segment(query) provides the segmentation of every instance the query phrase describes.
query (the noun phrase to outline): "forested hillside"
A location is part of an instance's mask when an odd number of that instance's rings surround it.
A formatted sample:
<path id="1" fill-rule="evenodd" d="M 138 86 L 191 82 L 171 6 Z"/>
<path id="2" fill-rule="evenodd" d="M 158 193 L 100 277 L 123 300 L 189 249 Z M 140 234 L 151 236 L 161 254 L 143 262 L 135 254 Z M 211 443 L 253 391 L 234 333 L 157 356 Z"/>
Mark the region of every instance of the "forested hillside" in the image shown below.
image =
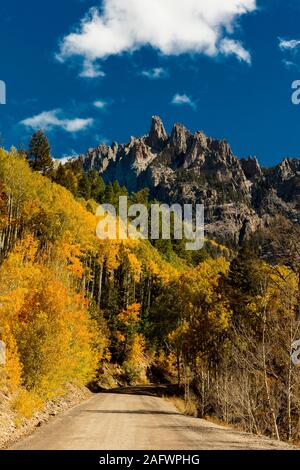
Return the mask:
<path id="1" fill-rule="evenodd" d="M 63 393 L 66 383 L 89 384 L 95 389 L 125 383 L 142 383 L 156 381 L 177 383 L 184 394 L 186 410 L 203 417 L 210 416 L 249 431 L 297 441 L 300 433 L 300 372 L 291 362 L 291 344 L 299 335 L 299 260 L 297 256 L 298 229 L 286 221 L 277 220 L 276 238 L 270 229 L 265 238 L 276 262 L 271 266 L 257 256 L 249 243 L 234 253 L 208 239 L 204 249 L 192 255 L 183 253 L 181 244 L 174 242 L 158 241 L 153 245 L 146 241 L 99 241 L 96 236 L 96 208 L 98 202 L 107 202 L 126 190 L 115 184 L 105 185 L 95 173 L 85 174 L 69 165 L 49 168 L 30 166 L 24 152 L 0 150 L 0 338 L 7 346 L 6 366 L 0 366 L 0 390 L 15 395 L 14 403 L 22 412 L 27 406 L 33 411 L 46 400 Z M 147 201 L 147 191 L 129 195 L 132 201 L 139 200 Z M 281 233 L 290 236 L 278 239 Z"/>

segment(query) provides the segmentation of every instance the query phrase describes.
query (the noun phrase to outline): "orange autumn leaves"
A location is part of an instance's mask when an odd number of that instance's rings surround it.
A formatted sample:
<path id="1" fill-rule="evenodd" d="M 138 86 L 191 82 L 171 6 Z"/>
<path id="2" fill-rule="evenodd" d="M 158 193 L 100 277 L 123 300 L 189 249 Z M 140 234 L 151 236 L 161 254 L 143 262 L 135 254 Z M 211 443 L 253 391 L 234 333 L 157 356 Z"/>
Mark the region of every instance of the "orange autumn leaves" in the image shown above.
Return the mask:
<path id="1" fill-rule="evenodd" d="M 0 269 L 1 280 L 0 291 L 0 329 L 2 338 L 6 342 L 8 350 L 6 368 L 7 382 L 13 389 L 22 384 L 28 389 L 42 392 L 44 397 L 51 397 L 61 389 L 65 383 L 69 381 L 83 384 L 91 378 L 101 356 L 101 351 L 97 349 L 97 345 L 100 341 L 96 325 L 90 320 L 87 310 L 87 305 L 81 295 L 67 289 L 61 280 L 57 280 L 49 268 L 37 260 L 37 243 L 31 235 L 17 245 Z"/>
<path id="2" fill-rule="evenodd" d="M 44 396 L 50 396 L 57 393 L 68 380 L 86 384 L 92 380 L 102 358 L 108 358 L 108 333 L 105 327 L 91 319 L 90 311 L 94 301 L 91 289 L 99 284 L 100 267 L 105 265 L 107 279 L 113 278 L 115 270 L 124 265 L 128 271 L 128 283 L 137 284 L 143 279 L 156 278 L 162 283 L 175 276 L 176 270 L 170 266 L 148 242 L 138 241 L 99 241 L 96 235 L 96 216 L 90 210 L 86 201 L 75 199 L 69 191 L 37 173 L 33 173 L 25 159 L 14 150 L 9 153 L 0 149 L 0 262 L 0 334 L 7 347 L 7 363 L 5 369 L 5 385 L 15 391 L 19 387 L 37 391 Z M 137 362 L 144 360 L 145 341 L 139 330 L 140 318 L 133 332 L 125 323 L 118 334 L 127 337 L 123 360 L 132 371 Z M 99 300 L 97 313 L 99 321 L 102 313 L 99 309 Z M 123 323 L 121 311 L 119 321 Z"/>
<path id="3" fill-rule="evenodd" d="M 122 359 L 122 366 L 126 375 L 131 383 L 147 383 L 147 378 L 146 374 L 148 363 L 148 358 L 145 352 L 146 350 L 145 337 L 140 333 L 141 311 L 141 304 L 133 304 L 128 306 L 128 308 L 123 310 L 117 317 L 119 329 L 116 333 L 116 337 L 119 343 L 119 350 L 123 350 Z"/>

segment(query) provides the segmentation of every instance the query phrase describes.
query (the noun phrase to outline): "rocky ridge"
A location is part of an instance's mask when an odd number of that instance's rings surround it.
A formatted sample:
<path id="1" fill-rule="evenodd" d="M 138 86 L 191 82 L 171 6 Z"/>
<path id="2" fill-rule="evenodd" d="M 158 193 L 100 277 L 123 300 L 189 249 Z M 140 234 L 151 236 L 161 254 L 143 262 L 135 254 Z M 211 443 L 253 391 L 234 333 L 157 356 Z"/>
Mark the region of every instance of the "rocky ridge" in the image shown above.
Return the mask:
<path id="1" fill-rule="evenodd" d="M 89 149 L 87 153 L 79 157 L 85 171 L 97 170 L 106 183 L 117 180 L 121 185 L 125 185 L 130 192 L 148 187 L 152 197 L 166 203 L 203 203 L 205 207 L 206 230 L 207 234 L 221 241 L 229 241 L 236 245 L 255 232 L 268 225 L 274 216 L 281 214 L 296 223 L 300 222 L 299 208 L 300 204 L 300 160 L 296 158 L 286 158 L 278 165 L 272 168 L 262 168 L 256 157 L 240 159 L 233 155 L 230 145 L 224 140 L 219 140 L 208 137 L 201 131 L 193 134 L 181 124 L 175 124 L 170 135 L 166 131 L 159 116 L 153 116 L 149 134 L 140 138 L 132 137 L 129 143 L 121 145 L 115 142 L 110 146 L 101 144 L 96 148 Z"/>

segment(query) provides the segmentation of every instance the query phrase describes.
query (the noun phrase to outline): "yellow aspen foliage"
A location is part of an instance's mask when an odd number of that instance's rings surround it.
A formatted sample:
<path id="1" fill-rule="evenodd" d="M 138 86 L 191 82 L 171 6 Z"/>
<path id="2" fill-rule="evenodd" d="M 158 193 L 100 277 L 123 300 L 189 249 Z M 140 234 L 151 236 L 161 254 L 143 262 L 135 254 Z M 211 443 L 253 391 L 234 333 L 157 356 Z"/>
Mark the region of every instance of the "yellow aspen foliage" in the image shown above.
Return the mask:
<path id="1" fill-rule="evenodd" d="M 101 356 L 99 332 L 89 317 L 86 302 L 81 295 L 71 291 L 60 281 L 55 278 L 48 267 L 35 261 L 36 245 L 32 237 L 27 237 L 23 242 L 19 243 L 0 269 L 1 280 L 0 303 L 0 320 L 3 330 L 2 334 L 8 350 L 7 374 L 10 378 L 10 383 L 17 386 L 20 381 L 20 376 L 23 385 L 29 390 L 34 390 L 46 397 L 52 397 L 61 390 L 66 382 L 75 382 L 79 384 L 84 384 L 92 378 Z M 16 370 L 12 376 L 13 365 Z"/>
<path id="2" fill-rule="evenodd" d="M 117 317 L 120 323 L 127 327 L 138 323 L 140 319 L 140 315 L 141 305 L 139 304 L 131 304 L 127 309 L 122 311 Z"/>
<path id="3" fill-rule="evenodd" d="M 127 376 L 131 384 L 140 383 L 148 383 L 146 372 L 148 363 L 147 358 L 145 354 L 145 340 L 142 334 L 134 333 L 130 339 L 130 344 L 128 344 L 128 348 L 125 360 L 123 364 L 124 369 Z"/>
<path id="4" fill-rule="evenodd" d="M 140 279 L 140 277 L 142 272 L 141 265 L 134 253 L 128 253 L 128 255 L 127 255 L 131 271 L 132 271 L 134 279 L 137 283 Z"/>
<path id="5" fill-rule="evenodd" d="M 84 273 L 84 269 L 82 265 L 81 258 L 83 254 L 81 250 L 80 245 L 76 244 L 72 244 L 68 242 L 64 242 L 62 246 L 63 246 L 63 256 L 64 258 L 67 262 L 67 269 L 76 277 L 80 279 L 82 278 Z"/>
<path id="6" fill-rule="evenodd" d="M 118 330 L 115 334 L 115 336 L 118 342 L 123 343 L 126 341 L 126 338 L 124 334 L 119 331 Z"/>
<path id="7" fill-rule="evenodd" d="M 107 267 L 110 272 L 116 269 L 120 266 L 120 258 L 119 253 L 121 243 L 117 240 L 99 240 L 98 243 L 99 256 L 99 260 L 101 264 L 106 263 Z"/>
<path id="8" fill-rule="evenodd" d="M 142 334 L 138 332 L 138 330 L 141 318 L 141 304 L 132 304 L 118 315 L 117 319 L 119 323 L 119 331 L 117 331 L 116 338 L 120 344 L 120 348 L 123 350 L 124 354 L 123 366 L 125 374 L 129 383 L 146 383 L 147 381 L 146 373 L 148 362 L 145 352 L 145 340 Z"/>
<path id="9" fill-rule="evenodd" d="M 3 367 L 3 372 L 0 376 L 0 390 L 7 386 L 9 391 L 14 392 L 17 390 L 21 383 L 22 373 L 22 364 L 21 364 L 16 341 L 9 327 L 8 322 L 3 321 L 1 324 L 1 329 L 0 329 L 2 338 L 6 345 L 6 363 Z"/>

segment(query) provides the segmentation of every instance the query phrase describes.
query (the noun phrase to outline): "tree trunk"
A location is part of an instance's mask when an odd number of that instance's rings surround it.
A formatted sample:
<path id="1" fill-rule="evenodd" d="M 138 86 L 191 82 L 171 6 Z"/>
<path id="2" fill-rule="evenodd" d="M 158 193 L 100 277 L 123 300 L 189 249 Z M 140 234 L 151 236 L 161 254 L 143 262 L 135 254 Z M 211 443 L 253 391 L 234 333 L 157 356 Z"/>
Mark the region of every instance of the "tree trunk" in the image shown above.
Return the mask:
<path id="1" fill-rule="evenodd" d="M 101 306 L 101 302 L 102 290 L 103 272 L 104 267 L 103 266 L 103 262 L 100 266 L 99 281 L 98 287 L 98 291 L 97 304 L 100 309 Z"/>
<path id="2" fill-rule="evenodd" d="M 270 390 L 268 382 L 267 370 L 266 357 L 266 343 L 265 339 L 266 331 L 266 308 L 264 308 L 263 330 L 263 340 L 262 338 L 263 346 L 263 366 L 264 378 L 265 386 L 267 397 L 268 402 L 272 418 L 274 427 L 274 429 L 277 440 L 280 440 L 280 437 L 277 424 L 277 421 L 274 409 L 272 405 Z"/>

